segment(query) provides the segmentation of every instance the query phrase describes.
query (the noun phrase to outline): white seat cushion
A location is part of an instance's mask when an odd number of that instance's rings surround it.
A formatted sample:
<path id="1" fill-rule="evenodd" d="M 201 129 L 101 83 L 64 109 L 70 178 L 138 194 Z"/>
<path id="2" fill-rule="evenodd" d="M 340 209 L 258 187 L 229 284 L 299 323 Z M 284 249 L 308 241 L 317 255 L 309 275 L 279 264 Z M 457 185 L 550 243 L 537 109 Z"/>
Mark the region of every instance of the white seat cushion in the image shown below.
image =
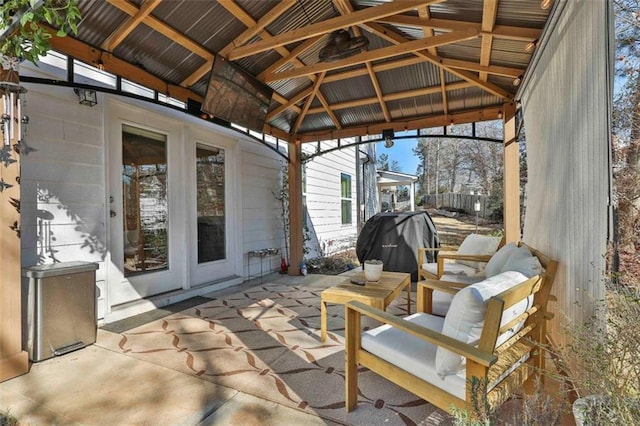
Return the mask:
<path id="1" fill-rule="evenodd" d="M 481 336 L 488 299 L 506 290 L 527 280 L 527 276 L 515 271 L 509 271 L 494 276 L 478 283 L 466 287 L 458 292 L 453 299 L 444 321 L 442 333 L 459 341 L 473 345 L 477 345 Z M 465 369 L 467 359 L 444 348 L 438 348 L 436 356 L 436 370 L 441 377 L 458 374 Z M 517 303 L 504 313 L 501 323 L 505 324 L 528 309 L 529 299 L 524 299 L 521 303 Z M 519 330 L 515 328 L 500 336 L 497 346 Z"/>
<path id="2" fill-rule="evenodd" d="M 465 373 L 457 375 L 449 375 L 443 379 L 437 373 L 435 369 L 435 363 L 437 347 L 423 340 L 387 325 L 383 325 L 362 334 L 361 347 L 371 353 L 423 380 L 433 384 L 459 398 L 465 399 Z M 441 333 L 444 318 L 422 313 L 417 313 L 403 319 Z"/>
<path id="3" fill-rule="evenodd" d="M 444 273 L 452 275 L 473 276 L 483 275 L 482 271 L 470 266 L 462 264 L 455 262 L 444 262 Z M 437 263 L 426 263 L 422 264 L 422 269 L 423 269 L 433 275 L 437 276 Z"/>

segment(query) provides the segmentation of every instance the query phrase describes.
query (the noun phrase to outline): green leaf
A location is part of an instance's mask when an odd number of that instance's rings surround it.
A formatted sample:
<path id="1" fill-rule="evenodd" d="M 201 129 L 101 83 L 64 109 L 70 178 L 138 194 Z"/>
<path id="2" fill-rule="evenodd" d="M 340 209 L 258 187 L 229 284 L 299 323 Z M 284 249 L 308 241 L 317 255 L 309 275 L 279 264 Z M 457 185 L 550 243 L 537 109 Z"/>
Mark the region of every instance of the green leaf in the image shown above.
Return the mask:
<path id="1" fill-rule="evenodd" d="M 67 32 L 62 29 L 61 29 L 59 30 L 58 30 L 56 34 L 58 38 L 59 37 L 65 37 L 67 36 Z"/>

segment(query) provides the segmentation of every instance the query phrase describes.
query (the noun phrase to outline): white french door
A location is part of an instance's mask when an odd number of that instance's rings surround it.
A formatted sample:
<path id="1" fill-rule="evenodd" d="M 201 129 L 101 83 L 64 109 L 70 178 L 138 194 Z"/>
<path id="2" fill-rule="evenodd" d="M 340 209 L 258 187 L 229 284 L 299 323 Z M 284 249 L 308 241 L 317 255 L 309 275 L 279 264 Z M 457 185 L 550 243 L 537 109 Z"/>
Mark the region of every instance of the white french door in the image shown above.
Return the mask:
<path id="1" fill-rule="evenodd" d="M 179 122 L 124 104 L 111 103 L 108 127 L 110 230 L 109 302 L 111 306 L 183 288 L 185 283 L 184 238 L 185 211 L 181 207 L 185 205 L 184 191 L 181 187 L 181 142 L 184 137 Z"/>
<path id="2" fill-rule="evenodd" d="M 222 279 L 238 273 L 239 261 L 239 226 L 240 220 L 238 216 L 239 208 L 238 164 L 237 143 L 223 135 L 203 131 L 197 128 L 190 128 L 190 145 L 185 157 L 190 160 L 188 181 L 191 185 L 189 193 L 191 209 L 189 214 L 191 219 L 190 260 L 190 273 L 192 285 L 198 285 Z"/>

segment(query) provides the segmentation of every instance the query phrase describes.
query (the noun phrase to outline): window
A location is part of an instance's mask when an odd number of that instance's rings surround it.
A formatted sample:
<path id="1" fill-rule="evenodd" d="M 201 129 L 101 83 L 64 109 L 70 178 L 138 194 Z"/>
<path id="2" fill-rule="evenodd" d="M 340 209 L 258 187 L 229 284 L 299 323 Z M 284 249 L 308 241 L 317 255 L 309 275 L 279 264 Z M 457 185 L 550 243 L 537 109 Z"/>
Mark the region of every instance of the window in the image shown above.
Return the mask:
<path id="1" fill-rule="evenodd" d="M 342 224 L 352 224 L 352 213 L 351 176 L 343 173 L 341 173 L 341 212 Z"/>
<path id="2" fill-rule="evenodd" d="M 122 164 L 124 252 L 124 276 L 128 276 L 168 269 L 168 226 L 167 163 L 166 158 L 167 140 L 166 135 L 123 124 L 122 131 Z"/>
<path id="3" fill-rule="evenodd" d="M 306 182 L 307 178 L 306 163 L 303 163 L 302 166 L 301 185 L 302 183 L 302 194 L 303 216 L 303 226 L 304 230 L 308 230 L 308 219 L 307 198 L 306 194 L 307 190 Z"/>
<path id="4" fill-rule="evenodd" d="M 196 150 L 197 219 L 198 247 L 198 264 L 226 258 L 226 240 L 225 231 L 226 227 L 225 212 L 225 153 L 223 149 L 205 146 L 198 144 Z"/>

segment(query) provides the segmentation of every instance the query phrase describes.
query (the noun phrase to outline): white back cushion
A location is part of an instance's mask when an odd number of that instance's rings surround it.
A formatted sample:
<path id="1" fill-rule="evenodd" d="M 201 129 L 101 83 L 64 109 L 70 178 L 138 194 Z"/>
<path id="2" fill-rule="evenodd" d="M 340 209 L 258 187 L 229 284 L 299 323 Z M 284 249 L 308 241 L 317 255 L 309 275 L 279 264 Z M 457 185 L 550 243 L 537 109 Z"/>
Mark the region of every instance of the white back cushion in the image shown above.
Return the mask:
<path id="1" fill-rule="evenodd" d="M 487 303 L 490 298 L 514 286 L 527 280 L 526 276 L 516 271 L 507 271 L 499 274 L 478 283 L 469 286 L 459 291 L 454 297 L 445 318 L 442 333 L 457 340 L 473 345 L 478 345 L 482 331 Z M 443 378 L 449 375 L 457 374 L 465 370 L 466 358 L 440 347 L 437 350 L 435 364 L 437 373 Z M 517 304 L 512 307 L 513 316 L 510 312 L 509 318 L 513 319 L 518 311 L 524 311 L 527 306 L 526 298 L 523 305 Z M 502 335 L 500 340 L 505 341 L 509 336 Z M 502 323 L 508 322 L 504 315 Z"/>
<path id="2" fill-rule="evenodd" d="M 533 256 L 526 246 L 521 246 L 512 252 L 509 256 L 501 269 L 501 272 L 512 271 L 517 271 L 529 278 L 542 273 L 543 269 L 537 257 Z"/>
<path id="3" fill-rule="evenodd" d="M 501 237 L 485 236 L 487 235 L 470 234 L 465 239 L 457 250 L 457 254 L 466 255 L 493 255 L 496 251 L 500 243 Z M 478 262 L 466 260 L 456 260 L 456 262 L 473 267 L 473 268 L 480 269 L 484 268 L 484 262 Z"/>
<path id="4" fill-rule="evenodd" d="M 486 277 L 491 277 L 500 273 L 508 259 L 518 248 L 517 244 L 510 242 L 501 248 L 492 256 L 490 260 L 485 267 L 485 271 Z"/>

